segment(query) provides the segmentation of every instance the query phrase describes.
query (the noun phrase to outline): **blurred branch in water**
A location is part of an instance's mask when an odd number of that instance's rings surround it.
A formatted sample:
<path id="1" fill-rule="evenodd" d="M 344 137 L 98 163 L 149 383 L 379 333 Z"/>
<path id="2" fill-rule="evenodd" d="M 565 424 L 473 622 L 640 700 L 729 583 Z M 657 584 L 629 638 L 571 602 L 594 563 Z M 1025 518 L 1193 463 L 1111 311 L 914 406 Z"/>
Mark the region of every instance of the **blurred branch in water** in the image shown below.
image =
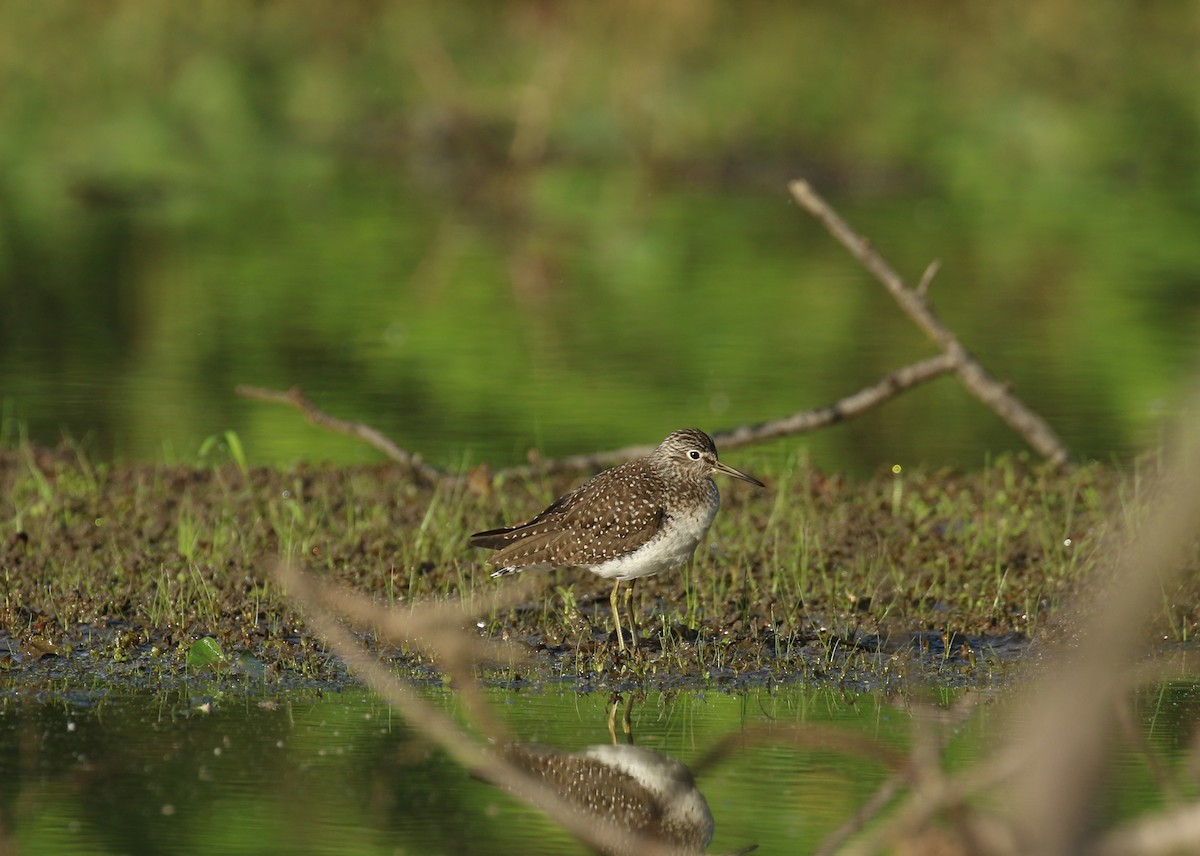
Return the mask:
<path id="1" fill-rule="evenodd" d="M 322 637 L 336 655 L 415 728 L 437 744 L 469 772 L 503 788 L 542 812 L 579 840 L 600 852 L 679 856 L 700 851 L 673 846 L 633 833 L 570 803 L 560 792 L 483 744 L 390 671 L 377 657 L 368 652 L 325 604 L 332 600 L 359 622 L 388 629 L 402 639 L 420 638 L 423 645 L 434 651 L 448 646 L 455 651 L 465 650 L 470 643 L 446 640 L 463 633 L 459 627 L 471 614 L 468 609 L 438 606 L 429 617 L 422 614 L 422 606 L 408 613 L 379 606 L 319 583 L 291 563 L 278 562 L 274 574 L 300 604 L 312 629 Z M 481 689 L 466 664 L 451 657 L 447 662 L 457 662 L 459 673 L 449 675 L 460 691 L 468 687 L 478 703 L 469 705 L 468 711 L 477 718 L 473 724 L 485 734 L 504 735 L 506 731 L 483 702 Z"/>
<path id="2" fill-rule="evenodd" d="M 1184 803 L 1185 799 L 1182 788 L 1169 764 L 1165 763 L 1141 729 L 1137 721 L 1133 704 L 1127 693 L 1117 700 L 1116 710 L 1117 720 L 1121 735 L 1129 745 L 1133 747 L 1142 758 L 1156 786 L 1167 804 L 1176 808 Z"/>
<path id="3" fill-rule="evenodd" d="M 967 389 L 1003 419 L 1038 452 L 1058 466 L 1070 463 L 1071 455 L 1051 427 L 1011 392 L 1007 385 L 993 378 L 934 314 L 924 296 L 940 265 L 935 261 L 927 267 L 916 290 L 910 289 L 888 263 L 802 180 L 788 185 L 795 200 L 821 222 L 887 289 L 913 321 L 940 347 L 943 353 L 889 373 L 871 385 L 826 406 L 799 412 L 782 418 L 717 432 L 712 436 L 722 448 L 732 448 L 814 430 L 853 418 L 916 386 L 953 371 Z M 333 417 L 318 408 L 295 386 L 285 392 L 242 385 L 235 391 L 243 397 L 291 406 L 301 412 L 313 424 L 363 440 L 393 460 L 409 468 L 421 479 L 430 483 L 468 478 L 432 467 L 418 455 L 401 448 L 374 427 Z M 592 469 L 614 465 L 649 453 L 651 445 L 636 445 L 603 452 L 543 460 L 534 450 L 529 453 L 529 463 L 497 470 L 493 476 L 509 478 Z"/>
<path id="4" fill-rule="evenodd" d="M 784 436 L 816 430 L 855 417 L 916 386 L 941 376 L 955 369 L 954 359 L 945 353 L 904 367 L 884 376 L 874 384 L 828 405 L 750 426 L 743 426 L 714 434 L 714 440 L 723 448 L 733 448 Z"/>
<path id="5" fill-rule="evenodd" d="M 927 824 L 932 817 L 948 810 L 953 811 L 970 798 L 974 792 L 1014 773 L 1011 767 L 981 767 L 951 781 L 944 774 L 943 751 L 956 730 L 975 712 L 984 697 L 981 693 L 967 692 L 947 710 L 928 704 L 915 705 L 912 749 L 906 763 L 896 768 L 864 803 L 821 842 L 812 856 L 829 856 L 836 853 L 873 853 L 895 841 L 911 847 L 931 843 L 922 839 Z M 961 816 L 955 817 L 960 825 L 973 827 L 969 831 L 973 838 L 1010 839 L 999 824 Z M 907 794 L 900 806 L 866 836 L 849 847 L 844 845 L 889 809 L 900 794 Z"/>
<path id="6" fill-rule="evenodd" d="M 352 422 L 331 416 L 318 408 L 304 395 L 297 385 L 286 391 L 273 390 L 247 385 L 240 385 L 235 390 L 236 394 L 246 398 L 288 405 L 300 411 L 312 424 L 360 439 L 377 449 L 391 459 L 410 468 L 422 480 L 433 483 L 445 478 L 445 474 L 428 464 L 419 456 L 399 447 L 379 430 L 362 423 Z"/>
<path id="7" fill-rule="evenodd" d="M 715 433 L 714 440 L 723 448 L 734 448 L 785 436 L 812 431 L 853 418 L 916 386 L 955 370 L 955 359 L 945 353 L 909 365 L 886 375 L 873 384 L 828 405 L 774 420 Z M 348 422 L 326 414 L 305 397 L 298 387 L 280 391 L 242 385 L 235 390 L 243 397 L 291 406 L 301 411 L 313 424 L 363 439 L 393 460 L 410 467 L 425 481 L 460 480 L 466 477 L 444 472 L 423 461 L 419 456 L 398 447 L 378 430 L 364 424 Z M 497 470 L 493 476 L 509 478 L 549 473 L 585 470 L 614 465 L 650 453 L 654 445 L 636 445 L 597 453 L 583 454 L 553 459 L 542 459 L 533 451 L 529 452 L 530 463 Z"/>
<path id="8" fill-rule="evenodd" d="M 925 298 L 925 291 L 937 268 L 931 265 L 926 271 L 917 290 L 910 289 L 899 275 L 865 238 L 858 235 L 803 179 L 789 183 L 789 189 L 795 201 L 817 220 L 885 287 L 902 309 L 954 364 L 954 369 L 964 387 L 1003 419 L 1039 453 L 1056 465 L 1065 466 L 1071 462 L 1071 454 L 1051 427 L 1012 393 L 1007 384 L 995 379 L 961 343 L 955 334 L 938 319 Z"/>

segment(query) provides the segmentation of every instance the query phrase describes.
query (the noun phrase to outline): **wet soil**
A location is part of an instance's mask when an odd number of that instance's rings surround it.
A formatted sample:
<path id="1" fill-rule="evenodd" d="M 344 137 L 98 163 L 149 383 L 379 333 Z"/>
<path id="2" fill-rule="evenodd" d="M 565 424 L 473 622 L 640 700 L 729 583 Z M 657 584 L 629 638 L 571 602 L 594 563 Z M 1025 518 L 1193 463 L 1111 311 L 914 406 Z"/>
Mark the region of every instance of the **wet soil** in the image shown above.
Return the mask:
<path id="1" fill-rule="evenodd" d="M 971 474 L 931 471 L 855 482 L 805 466 L 783 473 L 760 473 L 768 488 L 723 483 L 723 509 L 691 576 L 682 571 L 637 581 L 632 605 L 643 633 L 637 649 L 620 653 L 611 634 L 607 582 L 572 569 L 540 574 L 532 596 L 510 609 L 478 616 L 468 631 L 512 646 L 529 657 L 519 664 L 481 666 L 484 680 L 520 686 L 548 681 L 611 688 L 800 679 L 875 686 L 917 678 L 941 684 L 985 683 L 999 679 L 1045 633 L 1079 586 L 1121 500 L 1118 474 L 1097 465 L 1062 473 L 1013 458 Z M 490 577 L 484 554 L 467 546 L 469 533 L 531 516 L 583 475 L 494 484 L 485 477 L 431 487 L 390 464 L 346 469 L 304 465 L 285 469 L 149 465 L 98 466 L 68 446 L 55 449 L 25 447 L 0 452 L 0 683 L 51 686 L 110 681 L 164 685 L 204 673 L 232 683 L 338 684 L 352 679 L 306 625 L 303 610 L 286 596 L 272 570 L 283 556 L 323 579 L 393 607 L 438 602 L 507 584 Z M 437 663 L 424 654 L 362 635 L 362 642 L 417 680 L 440 680 Z M 1196 624 L 1196 599 L 1191 590 L 1174 593 L 1165 621 L 1185 635 Z M 224 658 L 202 664 L 193 655 L 199 639 L 211 639 Z"/>

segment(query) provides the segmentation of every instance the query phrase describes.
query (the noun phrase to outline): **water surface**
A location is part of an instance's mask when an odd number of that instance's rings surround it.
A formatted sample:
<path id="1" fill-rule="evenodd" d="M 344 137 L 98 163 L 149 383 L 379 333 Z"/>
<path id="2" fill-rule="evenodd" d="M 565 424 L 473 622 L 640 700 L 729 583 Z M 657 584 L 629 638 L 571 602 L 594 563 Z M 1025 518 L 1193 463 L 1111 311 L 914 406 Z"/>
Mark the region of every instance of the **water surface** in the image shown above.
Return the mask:
<path id="1" fill-rule="evenodd" d="M 544 818 L 499 789 L 470 775 L 366 691 L 207 694 L 106 689 L 48 695 L 8 690 L 0 701 L 0 828 L 20 853 L 375 853 L 546 854 L 584 851 Z M 836 746 L 799 744 L 783 734 L 790 725 L 829 727 L 857 739 L 904 751 L 911 740 L 913 699 L 785 684 L 736 692 L 651 692 L 631 699 L 631 741 L 690 766 L 715 822 L 710 852 L 723 852 L 756 842 L 764 853 L 807 852 L 870 796 L 888 773 L 879 762 Z M 489 689 L 488 698 L 518 739 L 570 753 L 611 743 L 608 694 L 529 693 Z M 1137 717 L 1168 768 L 1182 762 L 1200 704 L 1196 685 L 1179 683 L 1138 696 Z M 997 706 L 986 703 L 947 736 L 946 763 L 957 770 L 979 756 L 999 729 Z M 1161 800 L 1143 757 L 1122 754 L 1113 794 L 1120 812 L 1138 811 Z M 425 692 L 433 703 L 459 717 L 457 696 L 433 686 Z M 705 768 L 694 768 L 710 748 L 732 735 L 731 752 Z M 927 698 L 934 704 L 950 704 L 957 694 L 947 691 Z M 768 739 L 737 739 L 768 728 Z M 630 740 L 618 726 L 616 743 Z"/>

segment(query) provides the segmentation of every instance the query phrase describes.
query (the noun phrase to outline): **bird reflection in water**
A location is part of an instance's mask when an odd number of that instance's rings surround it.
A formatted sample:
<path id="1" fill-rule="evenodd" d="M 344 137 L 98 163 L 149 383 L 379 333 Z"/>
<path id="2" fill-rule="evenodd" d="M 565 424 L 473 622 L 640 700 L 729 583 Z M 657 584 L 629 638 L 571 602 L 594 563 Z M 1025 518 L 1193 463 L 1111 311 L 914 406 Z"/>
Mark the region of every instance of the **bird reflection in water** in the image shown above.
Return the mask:
<path id="1" fill-rule="evenodd" d="M 638 838 L 648 838 L 671 848 L 700 853 L 710 843 L 715 825 L 705 797 L 698 789 L 688 768 L 678 760 L 657 751 L 633 745 L 629 704 L 625 707 L 622 724 L 628 742 L 618 742 L 616 731 L 616 714 L 620 701 L 619 696 L 610 708 L 609 727 L 612 742 L 569 753 L 542 744 L 510 743 L 502 751 L 512 763 L 551 786 L 566 800 L 588 814 L 607 821 Z M 756 848 L 755 844 L 736 852 L 742 855 Z"/>

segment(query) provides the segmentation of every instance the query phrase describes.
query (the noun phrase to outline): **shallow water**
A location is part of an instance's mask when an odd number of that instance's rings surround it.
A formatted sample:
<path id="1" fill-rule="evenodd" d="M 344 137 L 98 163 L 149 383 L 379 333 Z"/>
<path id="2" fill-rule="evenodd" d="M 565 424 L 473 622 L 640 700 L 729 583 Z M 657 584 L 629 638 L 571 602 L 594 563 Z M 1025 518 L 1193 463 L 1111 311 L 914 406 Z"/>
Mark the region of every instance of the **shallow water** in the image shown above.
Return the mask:
<path id="1" fill-rule="evenodd" d="M 550 853 L 585 852 L 552 824 L 496 787 L 472 777 L 365 690 L 247 695 L 105 690 L 45 696 L 9 691 L 0 698 L 0 837 L 21 853 Z M 868 798 L 887 773 L 880 763 L 821 742 L 786 739 L 790 726 L 821 726 L 903 751 L 914 724 L 907 700 L 794 685 L 737 692 L 648 693 L 631 701 L 629 718 L 633 743 L 691 766 L 715 822 L 710 852 L 726 852 L 755 842 L 762 853 L 810 851 Z M 519 740 L 569 752 L 611 744 L 608 694 L 489 692 L 489 699 Z M 1184 758 L 1200 695 L 1195 685 L 1181 683 L 1142 695 L 1137 716 L 1167 768 Z M 958 769 L 977 757 L 1000 726 L 996 706 L 985 703 L 950 736 L 945 758 Z M 1120 763 L 1113 803 L 1124 813 L 1157 803 L 1156 788 L 1141 758 L 1130 753 Z M 729 754 L 702 769 L 695 766 L 709 749 L 734 734 Z M 457 717 L 457 696 L 432 686 L 426 697 Z M 763 728 L 776 730 L 763 741 L 749 738 Z M 933 701 L 949 704 L 954 694 L 943 691 Z"/>

